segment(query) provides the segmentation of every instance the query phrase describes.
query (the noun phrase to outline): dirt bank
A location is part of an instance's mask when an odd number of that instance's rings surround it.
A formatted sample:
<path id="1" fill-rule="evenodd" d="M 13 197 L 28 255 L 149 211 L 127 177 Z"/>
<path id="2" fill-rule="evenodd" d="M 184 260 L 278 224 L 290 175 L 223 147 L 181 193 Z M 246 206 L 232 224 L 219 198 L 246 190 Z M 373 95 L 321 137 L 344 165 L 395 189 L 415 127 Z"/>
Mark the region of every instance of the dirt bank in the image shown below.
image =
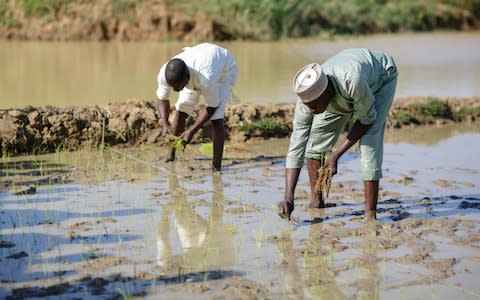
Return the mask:
<path id="1" fill-rule="evenodd" d="M 192 41 L 246 39 L 271 39 L 300 37 L 337 34 L 367 34 L 385 32 L 452 30 L 464 31 L 478 29 L 479 23 L 478 3 L 470 3 L 471 1 L 449 1 L 445 0 L 400 2 L 389 0 L 364 3 L 346 2 L 314 1 L 308 5 L 299 5 L 294 1 L 198 1 L 144 0 L 140 1 L 126 0 L 95 1 L 91 0 L 74 1 L 70 0 L 5 0 L 0 2 L 0 39 L 29 40 L 91 40 L 98 41 L 113 40 L 130 41 L 151 40 L 155 41 L 174 40 Z"/>
<path id="2" fill-rule="evenodd" d="M 37 7 L 32 7 L 29 15 L 27 8 L 20 8 L 20 4 L 10 3 L 0 5 L 0 38 L 11 40 L 34 40 L 61 41 L 82 40 L 103 41 L 110 40 L 133 41 L 144 41 L 181 40 L 185 41 L 200 40 L 225 40 L 230 39 L 230 35 L 222 29 L 222 26 L 201 12 L 193 14 L 186 11 L 179 5 L 169 5 L 164 1 L 142 1 L 138 3 L 134 1 L 118 1 L 117 5 L 112 5 L 113 1 L 83 1 L 67 3 L 68 5 L 42 5 L 40 1 Z"/>
<path id="3" fill-rule="evenodd" d="M 53 107 L 26 107 L 22 109 L 8 109 L 0 110 L 0 142 L 2 155 L 51 152 L 59 150 L 73 150 L 85 147 L 97 147 L 101 145 L 126 145 L 162 143 L 164 140 L 161 135 L 161 124 L 155 102 L 135 99 L 101 106 L 69 107 L 65 108 Z M 438 125 L 465 122 L 480 122 L 480 97 L 466 98 L 433 98 L 411 97 L 413 98 L 397 99 L 394 103 L 386 126 L 394 129 L 431 124 Z M 295 104 L 273 104 L 269 105 L 239 104 L 227 107 L 225 118 L 227 131 L 227 139 L 240 142 L 255 138 L 286 137 L 291 131 Z M 195 138 L 194 142 L 207 141 L 210 136 L 210 127 L 207 123 Z"/>

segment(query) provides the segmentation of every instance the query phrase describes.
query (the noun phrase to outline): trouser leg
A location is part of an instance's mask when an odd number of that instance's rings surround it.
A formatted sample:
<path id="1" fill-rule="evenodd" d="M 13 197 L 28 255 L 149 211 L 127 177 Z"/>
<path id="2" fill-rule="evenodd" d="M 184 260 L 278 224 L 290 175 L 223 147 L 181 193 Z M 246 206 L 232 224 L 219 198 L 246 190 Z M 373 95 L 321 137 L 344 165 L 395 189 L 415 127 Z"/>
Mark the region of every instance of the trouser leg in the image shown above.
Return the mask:
<path id="1" fill-rule="evenodd" d="M 212 128 L 213 151 L 212 169 L 215 171 L 221 171 L 221 165 L 223 156 L 225 137 L 225 132 L 224 119 L 218 119 L 216 120 L 211 120 Z"/>

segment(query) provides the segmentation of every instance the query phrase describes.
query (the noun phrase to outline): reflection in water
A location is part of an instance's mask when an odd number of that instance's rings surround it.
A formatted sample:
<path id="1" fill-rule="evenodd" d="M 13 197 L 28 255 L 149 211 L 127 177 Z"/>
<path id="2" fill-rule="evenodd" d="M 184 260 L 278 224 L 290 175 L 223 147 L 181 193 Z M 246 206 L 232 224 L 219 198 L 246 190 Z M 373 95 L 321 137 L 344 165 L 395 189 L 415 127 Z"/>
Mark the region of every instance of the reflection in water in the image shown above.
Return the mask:
<path id="1" fill-rule="evenodd" d="M 313 225 L 309 231 L 310 237 L 308 245 L 304 250 L 302 259 L 295 255 L 299 252 L 294 247 L 294 242 L 293 231 L 289 230 L 282 233 L 280 238 L 277 242 L 278 250 L 282 257 L 286 266 L 284 281 L 286 292 L 294 298 L 307 299 L 346 299 L 346 296 L 337 285 L 334 271 L 328 268 L 328 254 L 322 255 L 322 251 L 323 241 L 319 240 L 318 236 L 312 235 L 314 231 Z M 311 211 L 312 219 L 321 220 L 325 219 L 325 209 L 319 210 Z"/>
<path id="2" fill-rule="evenodd" d="M 480 96 L 480 45 L 480 33 L 429 33 L 429 34 L 379 35 L 356 38 L 343 38 L 329 41 L 312 39 L 271 42 L 241 42 L 220 43 L 236 56 L 239 67 L 239 79 L 235 87 L 235 93 L 244 103 L 265 103 L 294 102 L 295 96 L 291 88 L 291 81 L 295 71 L 302 66 L 312 61 L 321 62 L 344 48 L 367 47 L 387 51 L 394 57 L 399 68 L 399 77 L 396 97 L 413 96 Z M 36 42 L 0 41 L 0 108 L 52 105 L 59 106 L 101 104 L 135 98 L 155 100 L 156 77 L 159 69 L 167 59 L 181 50 L 185 43 L 173 42 L 116 43 L 74 42 Z M 415 44 L 415 52 L 410 48 Z"/>
<path id="3" fill-rule="evenodd" d="M 471 124 L 455 124 L 436 126 L 405 127 L 399 130 L 397 129 L 387 130 L 385 134 L 385 143 L 392 144 L 403 143 L 425 145 L 434 145 L 455 136 L 467 133 L 480 133 L 480 128 L 477 124 L 473 123 Z"/>
<path id="4" fill-rule="evenodd" d="M 309 238 L 301 250 L 294 247 L 294 241 L 299 239 L 293 237 L 294 232 L 290 229 L 280 234 L 280 238 L 276 242 L 279 253 L 283 260 L 284 270 L 284 284 L 288 298 L 301 299 L 347 299 L 351 297 L 352 289 L 356 299 L 379 299 L 380 282 L 384 281 L 378 265 L 376 233 L 376 223 L 363 224 L 361 240 L 352 246 L 356 249 L 361 249 L 360 256 L 350 257 L 346 260 L 336 260 L 335 256 L 339 255 L 332 248 L 331 240 L 323 233 L 321 221 L 325 219 L 325 210 L 310 210 L 311 218 L 316 221 L 309 228 Z M 345 279 L 338 275 L 343 272 L 349 273 Z"/>
<path id="5" fill-rule="evenodd" d="M 233 235 L 227 229 L 222 220 L 224 207 L 223 182 L 220 174 L 212 173 L 212 180 L 213 189 L 209 210 L 208 218 L 202 217 L 197 211 L 197 203 L 188 201 L 187 196 L 188 192 L 180 186 L 176 174 L 169 175 L 170 202 L 164 205 L 160 222 L 158 226 L 157 239 L 157 264 L 166 268 L 176 268 L 196 271 L 208 269 L 220 270 L 233 265 L 235 261 L 234 251 L 228 251 L 233 249 Z"/>

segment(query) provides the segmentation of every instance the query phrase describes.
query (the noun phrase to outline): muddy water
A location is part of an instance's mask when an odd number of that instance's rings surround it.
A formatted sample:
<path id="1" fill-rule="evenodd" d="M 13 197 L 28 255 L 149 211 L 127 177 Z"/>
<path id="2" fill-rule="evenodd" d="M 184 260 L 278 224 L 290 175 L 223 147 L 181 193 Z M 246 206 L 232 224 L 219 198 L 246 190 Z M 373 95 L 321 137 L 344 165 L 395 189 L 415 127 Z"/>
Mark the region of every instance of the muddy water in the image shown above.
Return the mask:
<path id="1" fill-rule="evenodd" d="M 478 299 L 480 292 L 477 282 L 480 275 L 480 162 L 477 150 L 480 146 L 480 133 L 477 129 L 468 128 L 448 134 L 427 144 L 414 144 L 392 132 L 386 135 L 392 139 L 385 147 L 385 177 L 382 181 L 377 224 L 363 224 L 363 200 L 357 152 L 349 152 L 340 162 L 328 201 L 329 207 L 323 210 L 308 210 L 308 180 L 303 170 L 297 189 L 293 223 L 289 223 L 277 217 L 275 205 L 283 196 L 284 153 L 289 142 L 285 139 L 257 142 L 246 145 L 227 145 L 223 174 L 212 174 L 204 154 L 196 147 L 189 148 L 175 164 L 167 164 L 157 161 L 161 151 L 154 148 L 128 149 L 108 149 L 102 153 L 80 152 L 2 159 L 0 171 L 0 295 L 20 298 L 55 296 L 67 298 L 97 298 L 135 296 L 157 299 L 189 298 L 202 299 L 249 299 L 253 298 L 288 299 L 351 298 L 382 299 L 399 298 Z M 432 136 L 430 128 L 417 135 Z"/>
<path id="2" fill-rule="evenodd" d="M 431 34 L 384 35 L 359 38 L 341 39 L 334 41 L 300 40 L 269 43 L 242 42 L 226 43 L 221 45 L 230 48 L 237 58 L 240 71 L 236 92 L 243 102 L 275 103 L 295 101 L 291 89 L 291 79 L 295 71 L 303 65 L 312 61 L 323 61 L 341 49 L 353 47 L 367 47 L 386 50 L 396 58 L 400 70 L 397 97 L 410 96 L 478 96 L 480 92 L 480 49 L 480 33 L 436 33 Z M 162 63 L 181 49 L 184 45 L 176 42 L 152 43 L 97 43 L 83 42 L 61 43 L 35 42 L 10 42 L 0 41 L 0 108 L 49 105 L 63 106 L 74 105 L 100 104 L 132 98 L 155 99 L 156 75 Z"/>

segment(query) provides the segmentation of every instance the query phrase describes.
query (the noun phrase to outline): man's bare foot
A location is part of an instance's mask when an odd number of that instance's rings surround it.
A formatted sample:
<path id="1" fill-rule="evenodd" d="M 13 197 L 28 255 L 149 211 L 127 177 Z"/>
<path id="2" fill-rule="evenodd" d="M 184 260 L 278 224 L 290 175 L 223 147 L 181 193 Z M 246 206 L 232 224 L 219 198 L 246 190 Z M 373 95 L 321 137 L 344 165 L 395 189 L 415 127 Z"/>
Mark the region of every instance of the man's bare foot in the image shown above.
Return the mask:
<path id="1" fill-rule="evenodd" d="M 325 208 L 325 203 L 319 196 L 315 195 L 316 196 L 312 196 L 311 201 L 309 205 L 309 208 Z"/>
<path id="2" fill-rule="evenodd" d="M 372 223 L 376 221 L 376 211 L 365 211 L 365 215 L 364 220 L 365 223 Z"/>

